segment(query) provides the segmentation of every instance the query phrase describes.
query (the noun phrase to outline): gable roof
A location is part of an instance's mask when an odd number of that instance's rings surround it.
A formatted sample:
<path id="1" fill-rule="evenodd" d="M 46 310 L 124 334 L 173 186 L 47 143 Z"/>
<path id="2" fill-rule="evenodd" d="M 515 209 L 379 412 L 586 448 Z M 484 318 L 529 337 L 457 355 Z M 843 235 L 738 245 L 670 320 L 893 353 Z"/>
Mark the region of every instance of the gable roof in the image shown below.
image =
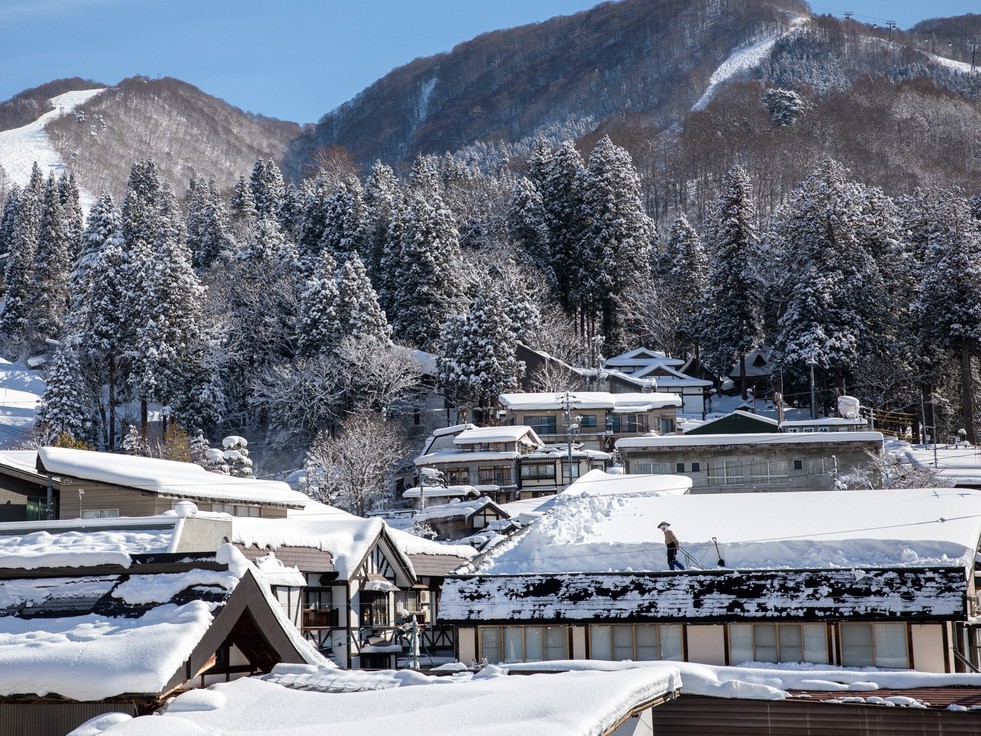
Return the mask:
<path id="1" fill-rule="evenodd" d="M 38 450 L 37 469 L 42 473 L 88 480 L 156 494 L 167 498 L 184 499 L 213 502 L 267 505 L 298 509 L 303 507 L 309 498 L 303 494 L 292 490 L 283 482 L 234 477 L 210 472 L 197 464 L 151 458 L 55 447 L 43 447 Z"/>
<path id="2" fill-rule="evenodd" d="M 684 366 L 685 360 L 677 358 L 671 358 L 664 353 L 643 347 L 639 347 L 608 359 L 604 363 L 604 367 L 631 366 L 637 366 L 646 365 L 652 363 L 657 363 L 674 366 Z"/>
<path id="3" fill-rule="evenodd" d="M 0 577 L 0 696 L 55 694 L 83 702 L 125 695 L 156 697 L 181 684 L 205 666 L 220 644 L 236 631 L 242 650 L 270 668 L 279 661 L 324 664 L 325 660 L 304 642 L 289 622 L 267 588 L 256 579 L 251 567 L 231 545 L 224 545 L 215 553 L 133 554 L 128 565 L 109 563 L 80 568 L 49 567 L 32 571 L 3 570 Z M 243 631 L 241 619 L 253 622 L 251 631 Z"/>
<path id="4" fill-rule="evenodd" d="M 766 445 L 770 446 L 803 444 L 856 445 L 867 444 L 882 448 L 883 436 L 880 432 L 835 432 L 821 433 L 817 432 L 801 433 L 778 432 L 741 434 L 731 433 L 700 434 L 690 432 L 683 435 L 648 435 L 621 438 L 616 441 L 617 449 L 641 448 L 662 449 L 666 448 L 702 446 Z"/>
<path id="5" fill-rule="evenodd" d="M 774 433 L 780 424 L 774 419 L 738 409 L 729 414 L 708 420 L 684 432 L 687 435 L 705 435 Z"/>
<path id="6" fill-rule="evenodd" d="M 682 405 L 681 397 L 673 394 L 665 393 L 617 393 L 590 391 L 568 392 L 572 410 L 605 409 L 622 412 L 635 411 L 646 411 L 656 408 Z M 566 401 L 564 394 L 548 392 L 529 392 L 525 393 L 507 393 L 499 395 L 499 403 L 512 411 L 549 410 L 563 409 Z"/>

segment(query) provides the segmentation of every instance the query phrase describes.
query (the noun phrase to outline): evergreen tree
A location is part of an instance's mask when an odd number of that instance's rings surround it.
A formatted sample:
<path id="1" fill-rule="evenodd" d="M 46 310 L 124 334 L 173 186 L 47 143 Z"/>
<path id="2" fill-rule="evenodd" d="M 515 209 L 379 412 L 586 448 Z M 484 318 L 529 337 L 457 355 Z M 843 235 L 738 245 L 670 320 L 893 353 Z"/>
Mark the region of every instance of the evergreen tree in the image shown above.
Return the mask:
<path id="1" fill-rule="evenodd" d="M 398 308 L 404 261 L 402 255 L 402 246 L 408 214 L 408 202 L 403 191 L 396 194 L 389 217 L 383 244 L 378 244 L 381 251 L 377 276 L 373 280 L 379 299 L 379 303 L 386 314 L 394 314 Z"/>
<path id="2" fill-rule="evenodd" d="M 80 193 L 74 174 L 62 175 L 58 181 L 58 188 L 60 200 L 65 221 L 68 246 L 68 258 L 70 263 L 74 263 L 78 257 L 81 246 L 81 237 L 84 227 L 84 218 L 80 202 Z"/>
<path id="3" fill-rule="evenodd" d="M 192 254 L 192 264 L 199 271 L 209 267 L 220 259 L 226 259 L 234 252 L 235 246 L 231 236 L 228 218 L 217 186 L 212 179 L 207 184 L 197 183 L 192 192 L 190 197 L 186 222 L 187 245 Z"/>
<path id="4" fill-rule="evenodd" d="M 516 359 L 512 325 L 499 290 L 493 286 L 485 286 L 479 290 L 468 313 L 454 315 L 443 326 L 437 361 L 437 379 L 439 388 L 464 417 L 469 409 L 486 416 L 496 402 L 499 394 L 517 390 L 525 365 Z"/>
<path id="5" fill-rule="evenodd" d="M 462 302 L 463 295 L 458 234 L 451 214 L 437 194 L 425 197 L 413 192 L 404 223 L 401 246 L 401 277 L 395 302 L 393 325 L 396 334 L 401 338 L 423 349 L 433 349 L 439 339 L 440 327 Z"/>
<path id="6" fill-rule="evenodd" d="M 285 184 L 280 169 L 273 160 L 265 161 L 258 159 L 253 168 L 249 182 L 249 186 L 257 217 L 277 218 L 283 202 L 285 193 Z"/>
<path id="7" fill-rule="evenodd" d="M 301 355 L 313 356 L 330 351 L 340 333 L 339 316 L 337 310 L 338 294 L 336 280 L 336 264 L 328 251 L 321 252 L 316 272 L 307 282 L 301 298 L 300 309 L 300 322 L 298 328 L 298 351 Z"/>
<path id="8" fill-rule="evenodd" d="M 695 317 L 695 308 L 700 302 L 707 287 L 708 259 L 697 233 L 683 212 L 678 212 L 669 229 L 659 268 L 660 279 L 658 292 L 666 314 L 673 325 L 672 332 L 679 347 L 691 345 L 698 340 L 697 321 Z"/>
<path id="9" fill-rule="evenodd" d="M 29 318 L 28 337 L 30 347 L 34 350 L 44 349 L 45 340 L 56 338 L 60 333 L 69 302 L 69 283 L 70 251 L 78 252 L 69 242 L 69 227 L 56 182 L 53 177 L 49 177 L 46 187 L 35 259 L 36 263 L 32 289 L 29 295 Z"/>
<path id="10" fill-rule="evenodd" d="M 44 393 L 36 411 L 34 433 L 42 444 L 53 444 L 61 435 L 66 435 L 76 441 L 87 442 L 92 438 L 92 407 L 85 398 L 86 394 L 75 349 L 69 344 L 63 342 L 56 351 L 46 372 Z"/>
<path id="11" fill-rule="evenodd" d="M 78 347 L 83 372 L 92 391 L 102 397 L 102 387 L 106 386 L 105 403 L 99 406 L 103 432 L 102 441 L 111 451 L 116 445 L 116 411 L 120 402 L 121 374 L 128 364 L 127 343 L 130 327 L 127 313 L 121 308 L 129 297 L 129 285 L 126 271 L 127 259 L 120 212 L 114 205 L 111 195 L 105 192 L 91 209 L 83 237 L 83 248 L 71 277 L 72 313 L 69 322 L 70 339 Z"/>
<path id="12" fill-rule="evenodd" d="M 43 199 L 43 179 L 39 167 L 35 161 L 29 184 L 17 195 L 16 213 L 13 217 L 5 270 L 3 311 L 0 315 L 0 335 L 9 354 L 20 357 L 26 347 L 32 322 L 30 311 L 36 253 L 39 238 Z"/>
<path id="13" fill-rule="evenodd" d="M 543 180 L 539 185 L 544 213 L 544 222 L 548 232 L 548 247 L 549 279 L 560 303 L 569 315 L 574 315 L 583 300 L 578 281 L 583 257 L 581 250 L 586 230 L 584 199 L 586 175 L 586 168 L 581 156 L 571 141 L 566 141 L 544 164 L 544 169 L 539 175 Z"/>
<path id="14" fill-rule="evenodd" d="M 578 250 L 580 254 L 577 271 L 578 288 L 574 290 L 580 311 L 593 326 L 598 319 L 604 354 L 616 354 L 627 347 L 626 322 L 634 313 L 630 300 L 631 293 L 650 290 L 650 268 L 655 227 L 643 209 L 639 178 L 626 151 L 612 143 L 608 136 L 604 136 L 596 145 L 590 157 L 583 200 L 586 224 Z M 597 334 L 594 327 L 587 331 L 590 336 Z"/>
<path id="15" fill-rule="evenodd" d="M 754 224 L 754 207 L 749 178 L 740 166 L 726 172 L 721 181 L 720 193 L 708 222 L 706 239 L 709 267 L 707 297 L 700 313 L 700 339 L 706 364 L 724 375 L 728 373 L 734 361 L 738 361 L 742 396 L 746 399 L 745 355 L 759 345 L 762 339 L 762 300 L 760 287 L 752 269 L 756 256 L 757 239 Z"/>
<path id="16" fill-rule="evenodd" d="M 296 242 L 299 236 L 303 209 L 303 190 L 291 183 L 286 188 L 278 213 L 278 219 L 282 233 L 292 242 Z"/>
<path id="17" fill-rule="evenodd" d="M 364 251 L 363 255 L 369 276 L 376 290 L 380 290 L 383 284 L 382 263 L 391 242 L 389 238 L 391 221 L 396 214 L 401 195 L 398 182 L 392 169 L 376 160 L 366 180 L 364 190 Z"/>
<path id="18" fill-rule="evenodd" d="M 20 194 L 20 189 L 15 183 L 8 193 L 0 218 L 0 255 L 5 255 L 9 252 L 12 242 L 18 203 L 18 199 Z"/>
<path id="19" fill-rule="evenodd" d="M 973 362 L 981 346 L 981 228 L 972 215 L 965 199 L 956 192 L 949 192 L 939 198 L 934 207 L 935 232 L 928 245 L 921 281 L 919 298 L 915 306 L 923 342 L 950 351 L 961 366 L 961 421 L 971 444 L 978 442 L 974 413 Z"/>
<path id="20" fill-rule="evenodd" d="M 325 174 L 321 174 L 306 187 L 297 241 L 297 248 L 305 274 L 311 274 L 315 271 L 322 246 L 323 238 L 328 222 L 328 200 L 333 189 L 332 181 Z"/>
<path id="21" fill-rule="evenodd" d="M 358 340 L 372 340 L 380 347 L 390 344 L 392 330 L 384 313 L 379 306 L 377 296 L 369 280 L 365 266 L 355 252 L 343 265 L 338 274 L 337 293 L 335 311 L 338 327 L 331 341 L 336 344 L 344 337 L 348 335 Z"/>
<path id="22" fill-rule="evenodd" d="M 365 216 L 363 199 L 360 185 L 355 178 L 339 183 L 324 202 L 324 230 L 319 247 L 321 251 L 328 250 L 337 263 L 342 263 L 354 254 L 360 255 L 366 251 L 365 238 Z"/>
<path id="23" fill-rule="evenodd" d="M 511 239 L 534 266 L 543 270 L 548 268 L 549 253 L 548 248 L 548 230 L 545 224 L 543 200 L 535 184 L 528 177 L 522 177 L 513 186 L 508 204 L 507 223 Z"/>
<path id="24" fill-rule="evenodd" d="M 224 459 L 228 466 L 228 474 L 234 477 L 254 478 L 253 464 L 247 448 L 248 442 L 243 437 L 233 435 L 223 438 Z"/>
<path id="25" fill-rule="evenodd" d="M 256 204 L 248 181 L 240 176 L 233 188 L 231 200 L 231 226 L 235 239 L 240 242 L 244 242 L 249 238 L 257 218 Z"/>

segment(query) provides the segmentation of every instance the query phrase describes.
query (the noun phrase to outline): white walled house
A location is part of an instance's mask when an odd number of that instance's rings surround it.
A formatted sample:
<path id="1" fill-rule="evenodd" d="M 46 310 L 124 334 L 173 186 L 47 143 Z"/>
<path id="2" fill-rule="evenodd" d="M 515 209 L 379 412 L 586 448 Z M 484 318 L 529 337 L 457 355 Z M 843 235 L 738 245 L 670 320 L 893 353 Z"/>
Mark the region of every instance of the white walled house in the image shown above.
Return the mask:
<path id="1" fill-rule="evenodd" d="M 513 544 L 491 549 L 445 581 L 440 616 L 459 626 L 459 657 L 519 662 L 567 659 L 670 660 L 725 665 L 751 661 L 908 668 L 929 672 L 963 671 L 979 665 L 978 604 L 974 562 L 981 537 L 981 492 L 945 488 L 884 491 L 847 491 L 713 496 L 665 494 L 650 492 L 562 497 Z M 685 571 L 668 572 L 663 537 L 656 525 L 667 520 L 681 541 Z"/>

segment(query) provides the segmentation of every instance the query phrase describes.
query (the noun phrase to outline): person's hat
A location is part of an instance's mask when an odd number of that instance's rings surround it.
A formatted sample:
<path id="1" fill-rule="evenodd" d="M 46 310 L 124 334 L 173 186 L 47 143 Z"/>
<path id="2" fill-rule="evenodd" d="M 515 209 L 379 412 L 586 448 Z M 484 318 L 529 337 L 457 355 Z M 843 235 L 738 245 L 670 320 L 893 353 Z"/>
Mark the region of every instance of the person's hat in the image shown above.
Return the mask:
<path id="1" fill-rule="evenodd" d="M 669 527 L 670 525 L 668 522 L 664 521 L 658 525 L 658 529 L 659 528 Z"/>

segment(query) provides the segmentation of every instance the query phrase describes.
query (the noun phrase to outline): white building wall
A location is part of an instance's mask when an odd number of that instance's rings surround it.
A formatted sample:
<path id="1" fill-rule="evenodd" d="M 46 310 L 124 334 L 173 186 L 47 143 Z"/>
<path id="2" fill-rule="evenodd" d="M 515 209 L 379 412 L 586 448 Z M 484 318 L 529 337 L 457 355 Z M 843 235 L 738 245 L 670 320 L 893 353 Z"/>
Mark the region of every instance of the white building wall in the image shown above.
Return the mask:
<path id="1" fill-rule="evenodd" d="M 912 646 L 912 666 L 916 671 L 942 673 L 947 671 L 946 662 L 947 655 L 944 645 L 944 624 L 909 624 L 911 634 Z"/>
<path id="2" fill-rule="evenodd" d="M 477 660 L 477 631 L 476 627 L 460 627 L 457 631 L 458 659 L 460 662 L 467 663 Z"/>

